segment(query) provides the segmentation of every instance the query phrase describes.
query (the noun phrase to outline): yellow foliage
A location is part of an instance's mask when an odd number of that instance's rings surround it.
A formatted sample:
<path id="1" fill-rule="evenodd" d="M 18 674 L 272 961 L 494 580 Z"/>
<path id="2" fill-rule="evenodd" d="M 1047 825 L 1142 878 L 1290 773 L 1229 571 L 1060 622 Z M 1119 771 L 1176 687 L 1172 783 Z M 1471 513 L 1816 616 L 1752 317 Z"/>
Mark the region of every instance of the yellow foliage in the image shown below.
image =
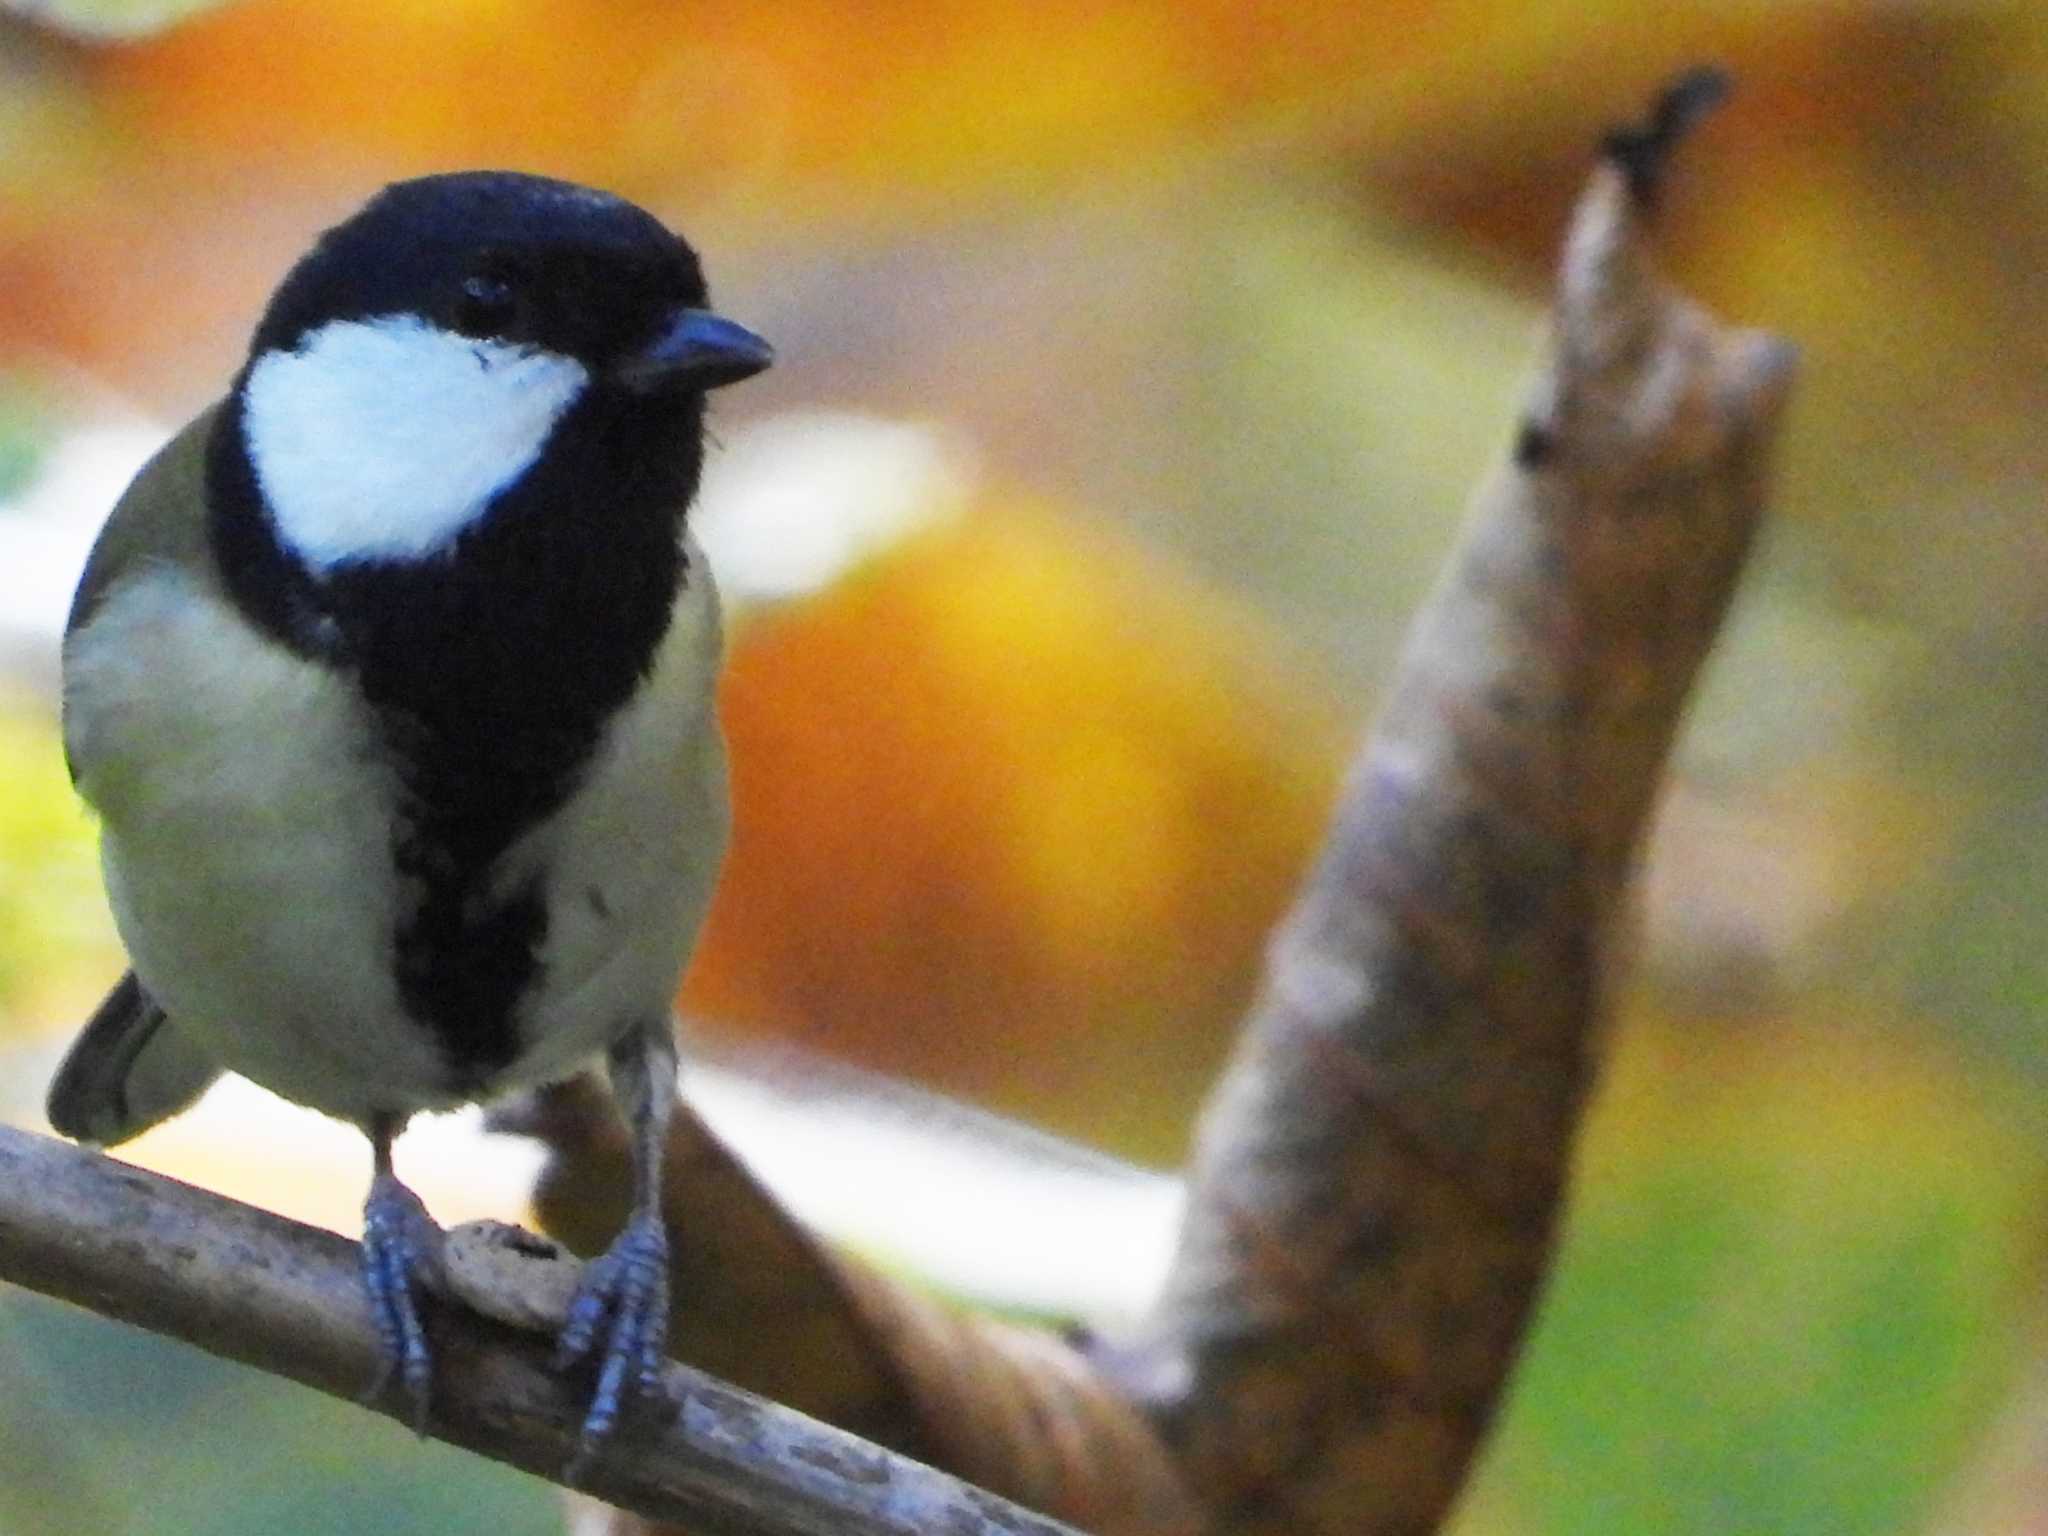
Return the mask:
<path id="1" fill-rule="evenodd" d="M 911 539 L 831 591 L 756 621 L 738 634 L 723 696 L 737 816 L 733 851 L 685 995 L 707 1017 L 788 1036 L 985 1098 L 1040 1119 L 1156 1153 L 1178 1135 L 1249 991 L 1264 941 L 1320 834 L 1340 755 L 1341 733 L 1246 614 L 1131 547 L 1032 506 L 1001 504 Z"/>
<path id="2" fill-rule="evenodd" d="M 1417 56 L 1443 8 L 1409 1 L 1367 9 L 1279 4 L 988 0 L 946 8 L 895 0 L 852 5 L 815 0 L 762 8 L 731 0 L 681 7 L 640 0 L 380 0 L 340 7 L 316 0 L 276 0 L 264 5 L 226 5 L 162 36 L 105 54 L 96 67 L 113 98 L 152 142 L 175 141 L 186 153 L 279 156 L 304 166 L 374 163 L 393 169 L 504 162 L 605 182 L 639 194 L 715 191 L 742 174 L 871 208 L 874 198 L 956 193 L 1078 167 L 1122 165 L 1134 150 L 1166 148 L 1193 131 L 1363 85 L 1393 60 Z"/>
<path id="3" fill-rule="evenodd" d="M 41 708 L 0 692 L 0 1029 L 90 1002 L 91 989 L 109 982 L 119 967 L 100 889 L 93 828 L 68 782 L 55 727 Z"/>

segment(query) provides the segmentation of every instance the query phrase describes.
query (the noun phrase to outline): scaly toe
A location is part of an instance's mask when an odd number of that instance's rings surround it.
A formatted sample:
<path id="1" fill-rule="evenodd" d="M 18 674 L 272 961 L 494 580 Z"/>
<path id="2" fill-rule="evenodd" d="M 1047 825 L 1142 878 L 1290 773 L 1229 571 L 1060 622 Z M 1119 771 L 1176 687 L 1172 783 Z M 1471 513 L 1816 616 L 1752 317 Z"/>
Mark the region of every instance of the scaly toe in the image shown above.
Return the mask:
<path id="1" fill-rule="evenodd" d="M 380 1344 L 381 1362 L 363 1401 L 372 1405 L 383 1398 L 396 1378 L 412 1406 L 411 1423 L 417 1434 L 425 1435 L 431 1396 L 432 1363 L 418 1306 L 419 1289 L 437 1275 L 442 1234 L 414 1193 L 392 1176 L 375 1178 L 366 1204 L 361 1256 L 364 1290 Z"/>
<path id="2" fill-rule="evenodd" d="M 556 1354 L 557 1370 L 590 1358 L 597 1366 L 597 1382 L 581 1432 L 580 1449 L 571 1471 L 578 1470 L 614 1431 L 629 1395 L 654 1390 L 660 1376 L 668 1313 L 668 1258 L 666 1234 L 657 1216 L 638 1217 L 622 1231 L 605 1254 L 587 1264 L 559 1338 Z"/>

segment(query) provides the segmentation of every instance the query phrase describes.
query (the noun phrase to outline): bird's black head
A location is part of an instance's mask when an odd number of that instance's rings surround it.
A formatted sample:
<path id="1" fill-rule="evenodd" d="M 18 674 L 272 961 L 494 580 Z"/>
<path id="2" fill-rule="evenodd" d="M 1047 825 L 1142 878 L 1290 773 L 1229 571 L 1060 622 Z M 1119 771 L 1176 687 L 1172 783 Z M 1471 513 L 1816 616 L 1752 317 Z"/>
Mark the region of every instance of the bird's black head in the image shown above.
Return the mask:
<path id="1" fill-rule="evenodd" d="M 712 326 L 708 314 L 697 322 L 694 351 L 674 333 L 707 306 L 707 288 L 695 251 L 650 214 L 621 198 L 574 184 L 513 172 L 465 172 L 424 177 L 388 186 L 352 217 L 325 233 L 280 285 L 255 333 L 250 356 L 298 350 L 328 324 L 405 316 L 454 335 L 573 357 L 599 382 L 708 388 L 756 373 L 770 361 L 767 346 L 735 326 Z"/>
<path id="2" fill-rule="evenodd" d="M 680 518 L 697 485 L 705 391 L 759 373 L 771 356 L 760 337 L 708 310 L 705 278 L 693 250 L 648 213 L 615 196 L 563 182 L 503 171 L 430 176 L 389 186 L 352 217 L 327 232 L 286 276 L 262 317 L 218 433 L 215 497 L 252 503 L 283 550 L 316 581 L 346 570 L 444 562 L 476 548 L 478 534 L 519 514 L 555 522 L 551 538 L 598 537 L 625 519 Z"/>
<path id="3" fill-rule="evenodd" d="M 528 175 L 478 171 L 396 183 L 321 238 L 278 287 L 210 437 L 207 472 L 212 541 L 224 580 L 244 614 L 288 645 L 348 668 L 373 706 L 458 762 L 521 762 L 552 793 L 569 761 L 650 666 L 684 573 L 680 532 L 701 471 L 705 392 L 762 370 L 770 353 L 758 336 L 708 310 L 704 275 L 691 248 L 649 214 L 612 195 Z"/>

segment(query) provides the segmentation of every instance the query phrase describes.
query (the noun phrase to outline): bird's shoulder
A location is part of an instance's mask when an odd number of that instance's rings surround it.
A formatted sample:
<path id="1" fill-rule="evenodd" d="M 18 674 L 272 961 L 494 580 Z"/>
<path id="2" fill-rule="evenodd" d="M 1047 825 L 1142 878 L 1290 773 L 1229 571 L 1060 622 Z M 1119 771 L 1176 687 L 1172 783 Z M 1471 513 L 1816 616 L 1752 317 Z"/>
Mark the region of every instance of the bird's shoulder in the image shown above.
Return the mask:
<path id="1" fill-rule="evenodd" d="M 197 752 L 209 762 L 237 738 L 266 733 L 284 741 L 333 690 L 333 674 L 304 660 L 248 620 L 224 582 L 214 550 L 208 494 L 208 446 L 220 406 L 203 412 L 149 461 L 122 495 L 94 545 L 72 604 L 63 645 L 62 715 L 65 756 L 75 785 L 105 814 L 109 770 L 133 770 L 153 778 L 182 752 Z M 197 761 L 184 763 L 178 772 L 197 771 Z"/>
<path id="2" fill-rule="evenodd" d="M 203 586 L 218 586 L 208 543 L 206 468 L 208 444 L 222 405 L 218 402 L 203 411 L 152 456 L 121 495 L 92 547 L 69 612 L 65 632 L 67 642 L 90 622 L 119 582 L 150 570 L 171 566 Z"/>

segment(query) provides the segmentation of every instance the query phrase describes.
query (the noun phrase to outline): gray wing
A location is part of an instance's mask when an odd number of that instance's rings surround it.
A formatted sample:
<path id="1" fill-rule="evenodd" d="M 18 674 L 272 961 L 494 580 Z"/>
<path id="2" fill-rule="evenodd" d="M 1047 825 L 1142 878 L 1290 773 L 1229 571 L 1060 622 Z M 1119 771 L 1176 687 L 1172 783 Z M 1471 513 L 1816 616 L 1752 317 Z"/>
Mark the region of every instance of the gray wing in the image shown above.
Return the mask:
<path id="1" fill-rule="evenodd" d="M 67 1137 L 106 1146 L 126 1140 L 186 1107 L 221 1074 L 221 1068 L 186 1040 L 131 972 L 124 975 L 86 1025 L 59 1068 L 48 1095 L 47 1110 L 52 1126 Z M 70 610 L 65 643 L 87 625 L 122 577 L 150 564 L 174 563 L 205 571 L 204 472 L 207 442 L 218 407 L 203 412 L 149 461 L 121 497 L 95 543 Z M 82 769 L 68 731 L 65 756 L 75 780 Z"/>
<path id="2" fill-rule="evenodd" d="M 94 543 L 70 609 L 65 630 L 66 646 L 85 627 L 120 580 L 145 567 L 170 563 L 190 569 L 200 580 L 209 580 L 204 486 L 207 445 L 219 405 L 207 408 L 148 461 L 122 495 Z M 67 732 L 66 762 L 75 783 L 82 770 Z"/>
<path id="3" fill-rule="evenodd" d="M 183 1037 L 131 971 L 125 974 L 90 1019 L 58 1068 L 46 1100 L 50 1124 L 61 1134 L 75 1140 L 105 1146 L 123 1142 L 187 1107 L 221 1074 L 222 1069 Z"/>

